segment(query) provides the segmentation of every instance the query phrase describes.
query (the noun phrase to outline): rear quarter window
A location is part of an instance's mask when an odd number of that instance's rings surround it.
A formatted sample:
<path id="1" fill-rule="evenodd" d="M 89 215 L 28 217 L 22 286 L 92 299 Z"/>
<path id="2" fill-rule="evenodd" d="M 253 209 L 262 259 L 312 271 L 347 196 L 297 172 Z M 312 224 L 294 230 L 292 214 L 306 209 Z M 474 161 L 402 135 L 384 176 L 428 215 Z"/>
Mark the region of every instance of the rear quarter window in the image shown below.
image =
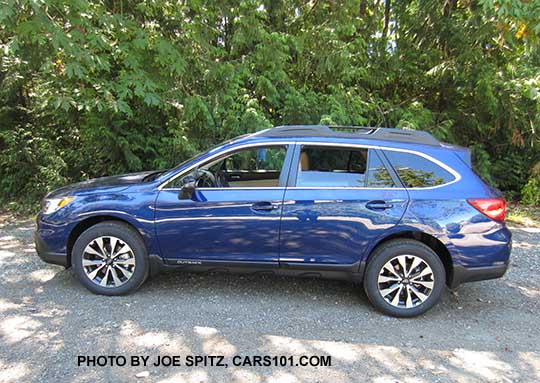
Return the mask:
<path id="1" fill-rule="evenodd" d="M 384 152 L 390 162 L 403 183 L 407 188 L 417 188 L 439 186 L 454 181 L 455 177 L 448 171 L 437 164 L 426 158 L 412 153 L 387 150 Z"/>

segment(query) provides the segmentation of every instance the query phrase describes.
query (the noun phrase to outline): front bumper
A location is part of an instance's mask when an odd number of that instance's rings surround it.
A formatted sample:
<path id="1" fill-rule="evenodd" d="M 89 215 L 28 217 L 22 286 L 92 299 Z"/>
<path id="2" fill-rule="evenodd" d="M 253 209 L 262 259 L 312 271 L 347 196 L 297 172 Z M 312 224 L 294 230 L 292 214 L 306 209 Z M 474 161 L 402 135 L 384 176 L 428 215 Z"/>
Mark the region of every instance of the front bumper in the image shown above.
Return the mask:
<path id="1" fill-rule="evenodd" d="M 54 226 L 41 222 L 41 213 L 37 218 L 37 228 L 33 235 L 34 238 L 35 248 L 38 255 L 44 262 L 63 266 L 67 268 L 70 266 L 68 258 L 65 249 L 65 240 L 62 238 L 63 230 L 54 230 Z"/>
<path id="2" fill-rule="evenodd" d="M 453 269 L 453 276 L 449 286 L 452 290 L 457 287 L 463 283 L 470 282 L 493 279 L 499 278 L 503 276 L 506 272 L 508 268 L 508 263 L 500 265 L 480 267 L 468 268 L 462 267 L 464 266 L 455 265 Z"/>

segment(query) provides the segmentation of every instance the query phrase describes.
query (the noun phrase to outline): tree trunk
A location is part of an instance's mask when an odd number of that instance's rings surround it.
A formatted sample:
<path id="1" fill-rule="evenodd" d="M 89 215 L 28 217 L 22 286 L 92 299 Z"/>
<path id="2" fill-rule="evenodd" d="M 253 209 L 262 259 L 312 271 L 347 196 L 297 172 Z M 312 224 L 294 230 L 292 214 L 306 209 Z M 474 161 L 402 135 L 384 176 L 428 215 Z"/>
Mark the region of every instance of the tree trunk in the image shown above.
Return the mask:
<path id="1" fill-rule="evenodd" d="M 383 38 L 386 40 L 388 33 L 389 24 L 390 16 L 391 0 L 385 0 L 384 20 L 383 34 Z"/>

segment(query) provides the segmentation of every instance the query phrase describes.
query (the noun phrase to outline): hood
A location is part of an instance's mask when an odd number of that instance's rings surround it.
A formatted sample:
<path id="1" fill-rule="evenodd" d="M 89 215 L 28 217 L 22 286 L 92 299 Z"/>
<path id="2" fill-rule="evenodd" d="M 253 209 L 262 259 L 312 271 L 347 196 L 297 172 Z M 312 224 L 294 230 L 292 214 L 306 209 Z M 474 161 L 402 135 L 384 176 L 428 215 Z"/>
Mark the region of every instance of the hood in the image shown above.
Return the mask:
<path id="1" fill-rule="evenodd" d="M 143 182 L 143 179 L 157 171 L 143 171 L 145 172 L 140 172 L 97 178 L 68 185 L 53 191 L 46 196 L 46 198 L 50 198 L 59 197 L 67 195 L 72 195 L 83 194 L 86 192 L 91 192 L 93 193 L 99 191 L 108 192 L 113 191 L 120 191 L 125 189 L 131 185 Z"/>

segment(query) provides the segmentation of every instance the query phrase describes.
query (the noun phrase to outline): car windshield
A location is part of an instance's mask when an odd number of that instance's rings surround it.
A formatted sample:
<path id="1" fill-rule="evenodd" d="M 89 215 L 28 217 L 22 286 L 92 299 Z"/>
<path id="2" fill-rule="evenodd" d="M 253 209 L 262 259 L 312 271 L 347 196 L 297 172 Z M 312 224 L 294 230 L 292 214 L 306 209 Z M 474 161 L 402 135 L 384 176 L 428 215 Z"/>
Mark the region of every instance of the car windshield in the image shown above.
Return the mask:
<path id="1" fill-rule="evenodd" d="M 164 169 L 166 170 L 161 170 L 153 172 L 149 174 L 143 178 L 143 182 L 150 182 L 156 179 L 163 173 L 169 169 Z"/>

